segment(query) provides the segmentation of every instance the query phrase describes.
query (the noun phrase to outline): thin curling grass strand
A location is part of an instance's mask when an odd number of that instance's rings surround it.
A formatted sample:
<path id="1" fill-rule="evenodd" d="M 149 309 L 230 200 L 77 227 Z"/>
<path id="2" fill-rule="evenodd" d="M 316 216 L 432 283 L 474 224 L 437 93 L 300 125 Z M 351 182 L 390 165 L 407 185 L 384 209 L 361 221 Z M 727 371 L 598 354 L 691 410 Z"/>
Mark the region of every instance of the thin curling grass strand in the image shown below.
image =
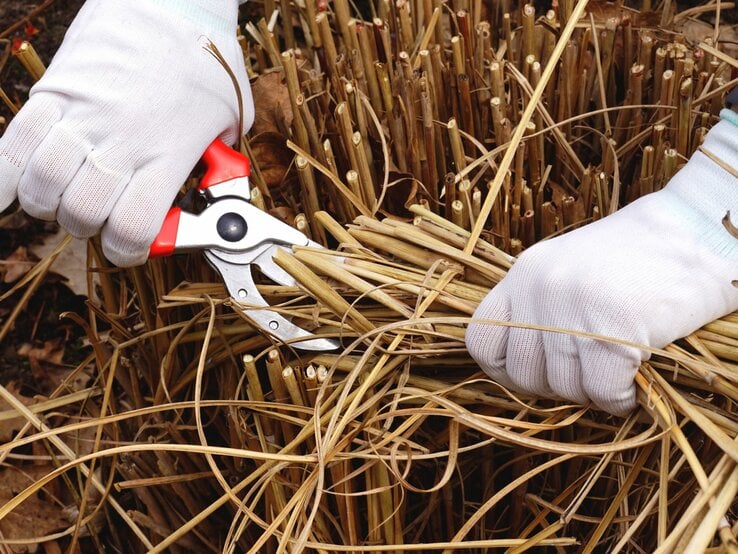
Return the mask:
<path id="1" fill-rule="evenodd" d="M 106 493 L 95 507 L 130 516 L 114 530 L 136 551 L 430 551 L 558 549 L 672 551 L 730 546 L 732 530 L 721 520 L 732 504 L 738 423 L 733 410 L 738 394 L 735 316 L 728 316 L 663 350 L 565 329 L 539 329 L 632 346 L 651 355 L 638 374 L 638 409 L 624 421 L 586 407 L 509 391 L 485 376 L 464 350 L 464 328 L 487 289 L 504 277 L 518 253 L 543 236 L 544 202 L 558 210 L 546 237 L 575 228 L 638 196 L 642 148 L 653 147 L 653 167 L 643 171 L 654 189 L 661 185 L 663 145 L 675 142 L 670 126 L 679 98 L 665 105 L 645 72 L 637 104 L 626 96 L 631 63 L 648 61 L 649 71 L 683 69 L 695 81 L 694 95 L 680 107 L 691 114 L 690 151 L 717 114 L 719 99 L 735 82 L 727 72 L 735 63 L 712 42 L 697 55 L 668 20 L 658 28 L 632 9 L 615 24 L 595 10 L 581 19 L 585 4 L 568 2 L 532 22 L 543 38 L 533 51 L 548 73 L 525 60 L 532 42 L 519 34 L 519 12 L 459 12 L 447 4 L 393 12 L 410 19 L 394 22 L 385 5 L 372 6 L 377 22 L 346 21 L 330 10 L 321 17 L 325 37 L 312 37 L 295 82 L 306 115 L 316 118 L 309 143 L 285 148 L 304 156 L 304 169 L 315 177 L 319 213 L 314 218 L 336 250 L 297 249 L 294 257 L 308 267 L 294 271 L 298 285 L 309 277 L 342 298 L 343 303 L 316 305 L 300 287 L 258 285 L 275 310 L 321 336 L 340 337 L 342 350 L 314 355 L 272 342 L 231 309 L 222 284 L 198 257 L 158 260 L 130 274 L 107 267 L 94 241 L 89 264 L 102 280 L 99 300 L 91 279 L 90 323 L 77 322 L 96 349 L 80 367 L 92 368 L 100 383 L 81 392 L 19 411 L 28 425 L 2 448 L 4 463 L 23 464 L 22 450 L 50 445 L 59 467 L 52 476 L 72 479 L 81 458 L 107 471 Z M 305 211 L 305 200 L 290 193 L 296 170 L 288 159 L 278 187 L 267 194 L 264 165 L 251 139 L 241 148 L 254 154 L 254 180 L 266 211 L 283 209 L 281 194 L 293 212 Z M 251 76 L 281 70 L 275 11 L 245 52 Z M 358 168 L 343 160 L 357 131 L 373 162 L 372 205 L 364 205 L 340 176 Z M 277 350 L 280 370 L 290 367 L 290 396 L 280 397 L 266 365 Z M 524 243 L 512 204 L 529 201 L 531 240 Z M 335 104 L 345 101 L 351 134 L 335 135 Z M 93 458 L 60 450 L 88 432 Z M 369 85 L 377 60 L 387 79 L 379 96 Z M 277 122 L 284 139 L 302 137 L 288 120 Z M 513 151 L 520 147 L 536 151 L 535 167 Z M 469 212 L 446 212 L 444 192 Z M 330 39 L 340 59 L 328 55 L 319 38 Z M 33 276 L 13 290 L 32 295 Z M 452 142 L 445 130 L 453 117 L 459 135 Z M 486 321 L 490 325 L 537 328 L 523 323 Z M 388 46 L 409 53 L 389 62 Z M 581 172 L 605 178 L 588 185 Z M 0 516 L 24 507 L 17 499 Z M 405 185 L 416 196 L 395 198 Z M 495 106 L 507 121 L 491 121 Z M 89 476 L 70 491 L 94 484 Z M 22 492 L 28 499 L 44 485 Z M 589 193 L 605 201 L 585 203 Z M 343 211 L 362 216 L 349 222 Z M 594 131 L 604 125 L 606 141 Z"/>

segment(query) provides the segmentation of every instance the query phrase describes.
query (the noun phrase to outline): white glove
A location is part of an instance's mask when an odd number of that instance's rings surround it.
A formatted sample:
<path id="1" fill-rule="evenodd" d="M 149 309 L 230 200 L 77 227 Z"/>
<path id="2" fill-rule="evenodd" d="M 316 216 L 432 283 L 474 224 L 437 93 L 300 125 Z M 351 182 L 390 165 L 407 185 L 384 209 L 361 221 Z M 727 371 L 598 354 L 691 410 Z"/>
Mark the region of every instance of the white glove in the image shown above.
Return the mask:
<path id="1" fill-rule="evenodd" d="M 88 0 L 70 27 L 60 48 L 42 79 L 32 89 L 28 102 L 14 118 L 0 141 L 0 210 L 4 210 L 17 195 L 24 210 L 34 217 L 57 221 L 75 237 L 89 237 L 101 231 L 104 254 L 116 265 L 127 266 L 143 263 L 175 195 L 210 142 L 219 136 L 230 145 L 253 123 L 253 103 L 242 52 L 236 39 L 238 0 Z M 244 107 L 243 130 L 238 129 L 238 98 L 228 73 L 204 47 L 209 39 L 217 46 L 239 81 Z"/>
<path id="2" fill-rule="evenodd" d="M 738 179 L 698 151 L 663 190 L 646 196 L 610 216 L 568 234 L 538 244 L 524 252 L 506 276 L 480 304 L 466 333 L 466 344 L 472 356 L 491 377 L 506 386 L 546 397 L 557 397 L 581 403 L 590 401 L 611 414 L 625 415 L 636 406 L 634 376 L 641 361 L 650 355 L 640 349 L 568 334 L 508 327 L 487 323 L 483 320 L 499 320 L 590 332 L 654 347 L 661 347 L 738 308 L 738 290 L 730 282 L 738 277 L 738 240 L 732 237 L 720 222 L 728 210 L 738 219 Z M 722 120 L 707 135 L 704 148 L 731 166 L 738 167 L 738 126 Z"/>

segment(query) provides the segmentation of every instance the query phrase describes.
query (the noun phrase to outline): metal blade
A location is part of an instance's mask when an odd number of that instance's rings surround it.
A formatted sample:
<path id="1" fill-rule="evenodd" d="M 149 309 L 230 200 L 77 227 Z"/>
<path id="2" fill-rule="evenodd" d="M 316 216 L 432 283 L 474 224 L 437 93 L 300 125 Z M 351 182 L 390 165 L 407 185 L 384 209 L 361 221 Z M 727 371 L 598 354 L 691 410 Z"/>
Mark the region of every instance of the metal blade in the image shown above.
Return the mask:
<path id="1" fill-rule="evenodd" d="M 253 279 L 249 265 L 234 265 L 223 260 L 210 251 L 204 251 L 206 258 L 221 275 L 228 291 L 235 302 L 235 307 L 260 328 L 280 341 L 285 342 L 299 349 L 317 351 L 335 350 L 339 347 L 339 343 L 333 340 L 320 338 L 300 327 L 295 325 L 278 313 L 268 309 L 269 305 L 259 292 Z"/>
<path id="2" fill-rule="evenodd" d="M 291 248 L 279 245 L 272 245 L 270 248 L 266 249 L 254 259 L 252 263 L 258 267 L 263 274 L 275 282 L 284 286 L 297 286 L 297 283 L 293 277 L 274 262 L 273 256 L 278 248 L 283 248 L 291 252 Z"/>
<path id="3" fill-rule="evenodd" d="M 316 351 L 328 351 L 337 349 L 339 345 L 338 341 L 322 338 L 318 338 L 313 334 L 295 325 L 279 314 L 267 309 L 248 309 L 243 306 L 239 306 L 239 309 L 244 315 L 270 334 L 298 349 Z"/>

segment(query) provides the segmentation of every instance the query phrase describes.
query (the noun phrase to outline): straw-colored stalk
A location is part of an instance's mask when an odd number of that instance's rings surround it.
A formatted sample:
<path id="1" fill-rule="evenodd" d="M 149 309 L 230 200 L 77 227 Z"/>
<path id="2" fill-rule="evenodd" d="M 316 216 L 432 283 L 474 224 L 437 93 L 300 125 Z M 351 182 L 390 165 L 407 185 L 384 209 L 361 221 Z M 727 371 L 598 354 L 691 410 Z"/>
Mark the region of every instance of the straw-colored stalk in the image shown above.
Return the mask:
<path id="1" fill-rule="evenodd" d="M 290 198 L 295 225 L 329 248 L 280 251 L 275 259 L 299 285 L 288 287 L 259 280 L 259 288 L 276 310 L 319 335 L 341 337 L 343 349 L 319 355 L 275 344 L 228 307 L 223 286 L 197 257 L 157 260 L 138 270 L 119 272 L 105 263 L 99 243 L 92 243 L 89 266 L 100 278 L 101 299 L 91 295 L 89 321 L 74 316 L 94 350 L 75 372 L 88 371 L 105 387 L 0 413 L 2 422 L 22 415 L 27 425 L 3 448 L 2 462 L 23 468 L 18 449 L 48 461 L 46 441 L 63 454 L 57 468 L 6 503 L 0 517 L 21 510 L 25 500 L 74 468 L 116 467 L 101 505 L 113 507 L 122 522 L 109 537 L 145 551 L 413 551 L 506 549 L 568 551 L 734 551 L 734 531 L 724 519 L 737 493 L 734 403 L 738 400 L 738 317 L 729 316 L 654 354 L 637 374 L 642 408 L 628 420 L 610 419 L 592 409 L 508 393 L 479 370 L 464 348 L 464 327 L 489 288 L 502 279 L 518 254 L 539 240 L 584 225 L 665 184 L 698 145 L 717 115 L 735 63 L 714 35 L 694 52 L 676 27 L 672 1 L 658 7 L 667 27 L 658 28 L 631 9 L 583 14 L 586 2 L 562 2 L 536 20 L 530 5 L 503 0 L 484 13 L 480 1 L 461 1 L 446 7 L 438 0 L 381 1 L 371 6 L 372 22 L 353 20 L 345 0 L 327 10 L 315 3 L 292 5 L 280 0 L 282 23 L 306 18 L 308 57 L 299 70 L 293 52 L 278 53 L 278 39 L 290 48 L 290 32 L 279 28 L 272 1 L 265 19 L 248 29 L 260 44 L 241 43 L 252 75 L 282 66 L 295 119 L 289 132 L 296 162 L 286 170 L 284 183 L 299 183 L 299 198 Z M 282 209 L 280 194 L 268 189 L 255 157 L 252 202 L 264 210 Z M 45 262 L 12 289 L 25 307 L 51 266 Z M 69 477 L 60 490 L 84 509 L 93 476 L 78 485 Z M 82 458 L 66 437 L 94 429 L 93 453 Z M 84 535 L 71 529 L 68 544 L 86 546 Z M 718 21 L 726 3 L 710 4 Z M 11 322 L 25 309 L 8 306 Z M 412 191 L 399 202 L 395 190 Z"/>
<path id="2" fill-rule="evenodd" d="M 13 47 L 12 53 L 21 63 L 35 81 L 37 81 L 45 74 L 46 68 L 32 44 L 28 40 L 23 40 L 18 45 Z"/>

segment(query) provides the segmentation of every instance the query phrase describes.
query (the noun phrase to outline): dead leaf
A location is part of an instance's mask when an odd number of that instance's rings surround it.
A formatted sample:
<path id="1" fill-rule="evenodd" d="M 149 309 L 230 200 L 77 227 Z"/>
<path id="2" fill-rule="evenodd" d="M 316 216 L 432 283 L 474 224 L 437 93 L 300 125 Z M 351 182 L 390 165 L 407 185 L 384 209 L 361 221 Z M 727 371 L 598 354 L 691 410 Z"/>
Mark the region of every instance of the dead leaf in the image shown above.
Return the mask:
<path id="1" fill-rule="evenodd" d="M 22 416 L 12 417 L 16 413 L 14 408 L 4 399 L 0 399 L 0 416 L 8 416 L 6 419 L 0 418 L 0 442 L 5 443 L 11 440 L 16 433 L 26 424 L 26 418 Z M 20 394 L 20 386 L 16 381 L 12 381 L 4 387 L 9 392 L 24 405 L 33 405 L 36 401 L 32 398 L 26 397 Z"/>
<path id="2" fill-rule="evenodd" d="M 5 230 L 17 230 L 22 228 L 28 224 L 28 216 L 20 208 L 15 211 L 4 216 L 0 217 L 0 229 Z"/>
<path id="3" fill-rule="evenodd" d="M 714 26 L 704 21 L 691 18 L 688 18 L 677 28 L 684 36 L 689 44 L 696 45 L 708 38 L 712 37 L 714 33 Z M 738 26 L 734 25 L 721 25 L 720 28 L 719 40 L 721 45 L 720 50 L 732 57 L 738 57 Z"/>
<path id="4" fill-rule="evenodd" d="M 253 135 L 259 135 L 263 133 L 279 133 L 283 129 L 291 127 L 293 115 L 287 87 L 283 80 L 282 71 L 275 71 L 261 75 L 252 82 L 252 93 L 254 101 L 255 115 L 252 131 Z"/>
<path id="5" fill-rule="evenodd" d="M 0 263 L 0 271 L 3 275 L 2 280 L 5 283 L 13 283 L 22 277 L 32 269 L 37 260 L 32 259 L 29 255 L 28 251 L 25 246 L 20 246 L 5 260 Z"/>
<path id="6" fill-rule="evenodd" d="M 587 8 L 594 18 L 596 24 L 603 24 L 612 19 L 617 26 L 626 20 L 630 20 L 630 24 L 635 27 L 657 25 L 658 21 L 656 12 L 650 11 L 638 11 L 622 5 L 622 3 L 616 3 L 606 0 L 594 0 L 589 2 Z"/>
<path id="7" fill-rule="evenodd" d="M 253 137 L 250 141 L 250 145 L 255 164 L 257 164 L 261 175 L 272 197 L 280 196 L 289 196 L 296 181 L 296 175 L 291 176 L 288 180 L 288 172 L 293 162 L 294 154 L 286 145 L 286 139 L 283 135 L 276 133 L 263 133 Z"/>
<path id="8" fill-rule="evenodd" d="M 291 208 L 284 206 L 278 206 L 268 211 L 268 213 L 274 217 L 285 223 L 289 225 L 294 225 L 295 212 Z"/>
<path id="9" fill-rule="evenodd" d="M 67 245 L 59 255 L 52 266 L 52 271 L 62 276 L 65 280 L 68 287 L 77 295 L 87 296 L 87 241 L 80 239 L 74 239 Z M 46 236 L 41 244 L 31 246 L 31 253 L 41 259 L 51 253 L 66 236 L 66 231 L 60 229 L 56 234 Z"/>
<path id="10" fill-rule="evenodd" d="M 32 372 L 36 380 L 43 391 L 50 391 L 58 389 L 63 382 L 65 389 L 72 391 L 81 391 L 88 387 L 92 377 L 92 370 L 88 367 L 78 372 L 73 379 L 69 379 L 72 369 L 65 366 L 43 366 L 39 363 L 31 364 Z"/>
<path id="11" fill-rule="evenodd" d="M 0 521 L 0 531 L 5 539 L 29 539 L 42 537 L 68 527 L 71 522 L 65 517 L 61 507 L 56 505 L 50 498 L 44 498 L 37 494 L 32 496 L 14 511 Z M 4 504 L 13 498 L 19 493 L 43 476 L 51 472 L 54 468 L 50 466 L 27 465 L 22 467 L 16 466 L 7 467 L 0 470 L 0 504 Z M 7 547 L 8 551 L 20 553 L 32 553 L 37 551 L 39 545 L 31 543 L 24 545 L 14 545 Z"/>
<path id="12" fill-rule="evenodd" d="M 17 355 L 28 359 L 31 373 L 39 389 L 43 391 L 50 391 L 55 390 L 63 383 L 68 390 L 77 391 L 85 389 L 91 378 L 91 370 L 86 368 L 78 372 L 73 379 L 69 381 L 69 375 L 74 369 L 67 366 L 63 360 L 65 352 L 65 342 L 60 338 L 45 341 L 41 347 L 25 343 L 18 348 Z"/>
<path id="13" fill-rule="evenodd" d="M 25 342 L 18 350 L 18 355 L 24 357 L 38 361 L 42 361 L 57 365 L 62 365 L 63 361 L 64 349 L 59 340 L 46 340 L 42 347 L 35 347 Z"/>

